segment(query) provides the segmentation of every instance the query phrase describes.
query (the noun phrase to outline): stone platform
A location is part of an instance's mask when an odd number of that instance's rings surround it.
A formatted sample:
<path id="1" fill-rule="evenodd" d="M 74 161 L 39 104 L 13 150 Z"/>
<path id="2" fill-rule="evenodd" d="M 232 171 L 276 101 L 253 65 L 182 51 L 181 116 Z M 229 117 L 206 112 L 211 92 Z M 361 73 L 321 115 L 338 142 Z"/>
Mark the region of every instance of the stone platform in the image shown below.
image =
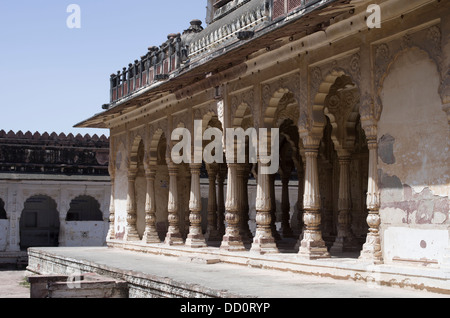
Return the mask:
<path id="1" fill-rule="evenodd" d="M 421 297 L 450 296 L 450 271 L 434 268 L 422 268 L 413 266 L 375 265 L 362 262 L 351 255 L 318 260 L 305 260 L 292 253 L 284 253 L 269 255 L 255 255 L 248 252 L 227 252 L 215 247 L 196 249 L 180 246 L 169 246 L 162 244 L 147 245 L 139 242 L 133 243 L 111 242 L 109 247 L 79 247 L 33 248 L 28 249 L 29 260 L 28 271 L 40 275 L 63 275 L 93 273 L 126 281 L 129 288 L 129 297 L 180 297 L 189 298 L 206 297 L 229 298 L 255 297 L 282 298 L 315 297 Z M 319 290 L 317 286 L 326 287 Z"/>

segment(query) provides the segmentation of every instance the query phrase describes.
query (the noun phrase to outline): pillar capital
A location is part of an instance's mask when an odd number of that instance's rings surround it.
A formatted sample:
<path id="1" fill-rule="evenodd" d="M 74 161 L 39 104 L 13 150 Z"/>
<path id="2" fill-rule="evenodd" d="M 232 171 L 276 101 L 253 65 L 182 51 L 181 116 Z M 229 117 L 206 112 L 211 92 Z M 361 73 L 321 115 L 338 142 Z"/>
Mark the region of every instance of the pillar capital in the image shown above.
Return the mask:
<path id="1" fill-rule="evenodd" d="M 145 171 L 145 175 L 147 179 L 154 179 L 156 175 L 157 166 L 155 165 L 147 165 Z"/>

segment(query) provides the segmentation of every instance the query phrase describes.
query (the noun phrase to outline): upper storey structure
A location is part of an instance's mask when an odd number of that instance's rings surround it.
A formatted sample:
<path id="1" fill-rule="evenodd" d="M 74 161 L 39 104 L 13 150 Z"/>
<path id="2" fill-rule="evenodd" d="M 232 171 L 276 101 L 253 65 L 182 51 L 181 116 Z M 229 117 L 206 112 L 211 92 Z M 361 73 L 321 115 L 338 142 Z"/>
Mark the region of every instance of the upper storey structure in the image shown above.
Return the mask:
<path id="1" fill-rule="evenodd" d="M 75 127 L 86 127 L 107 128 L 104 122 L 157 99 L 169 93 L 183 93 L 183 89 L 211 76 L 243 63 L 249 55 L 277 46 L 276 40 L 285 37 L 299 38 L 324 29 L 332 23 L 353 14 L 353 6 L 348 6 L 349 0 L 208 0 L 207 7 L 206 26 L 199 20 L 192 20 L 189 27 L 181 33 L 168 34 L 168 40 L 158 47 L 150 46 L 146 54 L 110 76 L 110 101 L 102 107 L 104 111 L 80 123 Z"/>

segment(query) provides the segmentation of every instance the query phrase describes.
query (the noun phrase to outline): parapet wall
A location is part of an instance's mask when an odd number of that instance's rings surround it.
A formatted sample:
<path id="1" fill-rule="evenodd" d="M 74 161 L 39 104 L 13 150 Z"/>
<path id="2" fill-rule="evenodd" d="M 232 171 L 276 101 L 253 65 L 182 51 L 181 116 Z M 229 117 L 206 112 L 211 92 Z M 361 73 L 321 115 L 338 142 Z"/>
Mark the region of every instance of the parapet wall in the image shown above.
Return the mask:
<path id="1" fill-rule="evenodd" d="M 80 133 L 75 136 L 72 134 L 65 135 L 64 133 L 58 134 L 54 132 L 50 134 L 46 132 L 42 134 L 38 132 L 32 133 L 29 131 L 25 133 L 20 131 L 16 133 L 10 130 L 7 134 L 4 130 L 0 130 L 0 172 L 23 173 L 65 174 L 72 175 L 108 175 L 109 153 L 109 138 L 104 135 L 100 136 L 87 134 L 83 136 Z"/>

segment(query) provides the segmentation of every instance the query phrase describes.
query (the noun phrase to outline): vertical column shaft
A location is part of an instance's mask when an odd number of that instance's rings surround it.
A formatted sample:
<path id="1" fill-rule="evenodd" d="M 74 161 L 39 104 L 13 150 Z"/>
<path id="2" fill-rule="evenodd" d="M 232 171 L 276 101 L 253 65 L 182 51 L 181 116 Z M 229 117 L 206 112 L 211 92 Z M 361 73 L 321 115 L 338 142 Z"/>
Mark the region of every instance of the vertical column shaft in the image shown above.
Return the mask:
<path id="1" fill-rule="evenodd" d="M 191 178 L 191 185 L 189 207 L 190 212 L 189 217 L 190 222 L 189 233 L 186 240 L 186 246 L 198 248 L 207 246 L 202 232 L 201 223 L 202 219 L 201 214 L 202 205 L 201 207 L 200 177 L 200 172 L 201 164 L 190 164 Z"/>
<path id="2" fill-rule="evenodd" d="M 272 207 L 271 190 L 270 175 L 261 173 L 261 162 L 258 165 L 257 191 L 256 204 L 256 230 L 251 249 L 250 251 L 253 253 L 263 254 L 268 253 L 278 253 L 278 249 L 276 245 L 275 240 L 272 234 L 271 224 L 272 219 L 271 215 Z"/>
<path id="3" fill-rule="evenodd" d="M 248 222 L 249 218 L 248 213 L 249 213 L 248 194 L 248 178 L 249 170 L 247 164 L 240 164 L 237 168 L 237 188 L 238 200 L 239 210 L 238 208 L 240 223 L 239 221 L 240 233 L 241 237 L 245 243 L 250 243 L 252 240 L 252 235 L 249 226 Z"/>
<path id="4" fill-rule="evenodd" d="M 381 241 L 380 240 L 379 227 L 381 223 L 379 212 L 380 205 L 378 185 L 378 175 L 377 166 L 378 146 L 376 136 L 376 134 L 368 134 L 366 133 L 368 142 L 369 154 L 368 188 L 366 204 L 368 209 L 368 213 L 367 222 L 369 226 L 369 232 L 367 235 L 366 241 L 361 252 L 360 259 L 366 260 L 375 263 L 381 263 L 382 261 Z"/>
<path id="5" fill-rule="evenodd" d="M 107 236 L 107 239 L 112 240 L 116 239 L 115 238 L 115 181 L 114 174 L 110 172 L 111 192 L 110 198 L 109 217 L 109 228 Z"/>
<path id="6" fill-rule="evenodd" d="M 312 143 L 304 142 L 305 146 L 306 165 L 304 193 L 304 219 L 305 227 L 304 236 L 300 244 L 299 255 L 303 257 L 311 259 L 320 258 L 325 258 L 330 256 L 323 240 L 320 228 L 321 223 L 320 202 L 320 197 L 317 160 L 319 141 L 314 139 Z"/>
<path id="7" fill-rule="evenodd" d="M 225 231 L 225 212 L 224 191 L 224 177 L 226 173 L 226 169 L 223 169 L 223 167 L 220 167 L 220 168 L 217 175 L 217 184 L 218 188 L 217 193 L 217 205 L 218 225 L 218 229 L 219 235 L 224 235 Z"/>
<path id="8" fill-rule="evenodd" d="M 208 220 L 207 231 L 205 236 L 207 240 L 211 241 L 215 241 L 220 240 L 220 236 L 218 230 L 218 207 L 216 195 L 216 181 L 218 174 L 218 170 L 217 172 L 218 167 L 213 167 L 209 166 L 208 169 L 209 191 L 208 194 Z M 222 184 L 223 187 L 223 181 Z"/>
<path id="9" fill-rule="evenodd" d="M 166 233 L 165 243 L 168 245 L 182 245 L 183 242 L 179 228 L 178 202 L 178 191 L 177 187 L 178 167 L 174 164 L 170 162 L 168 165 L 169 175 L 169 186 L 168 209 L 168 221 L 169 225 L 167 235 Z"/>
<path id="10" fill-rule="evenodd" d="M 125 234 L 124 241 L 135 241 L 139 240 L 139 236 L 137 232 L 136 224 L 137 220 L 136 209 L 135 186 L 136 173 L 132 172 L 128 172 L 128 180 L 127 203 L 127 225 L 125 230 Z"/>
<path id="11" fill-rule="evenodd" d="M 146 172 L 146 181 L 147 189 L 146 193 L 145 212 L 146 215 L 145 218 L 146 225 L 145 230 L 143 237 L 143 242 L 148 244 L 155 243 L 161 243 L 156 229 L 156 208 L 155 189 L 154 184 L 155 182 L 156 170 L 153 169 Z"/>
<path id="12" fill-rule="evenodd" d="M 225 215 L 226 226 L 225 231 L 220 248 L 225 250 L 234 251 L 241 251 L 245 250 L 241 237 L 239 233 L 239 220 L 237 196 L 237 164 L 228 164 L 228 178 L 226 198 L 225 207 L 226 212 Z"/>
<path id="13" fill-rule="evenodd" d="M 351 229 L 351 199 L 350 176 L 350 156 L 347 154 L 338 156 L 339 168 L 339 185 L 338 208 L 338 217 L 337 236 L 331 250 L 334 251 L 341 252 L 354 249 L 356 245 L 355 239 Z"/>
<path id="14" fill-rule="evenodd" d="M 290 212 L 289 189 L 290 170 L 289 173 L 284 173 L 282 176 L 282 198 L 281 202 L 282 216 L 282 229 L 283 237 L 292 237 L 293 234 L 290 225 Z"/>

